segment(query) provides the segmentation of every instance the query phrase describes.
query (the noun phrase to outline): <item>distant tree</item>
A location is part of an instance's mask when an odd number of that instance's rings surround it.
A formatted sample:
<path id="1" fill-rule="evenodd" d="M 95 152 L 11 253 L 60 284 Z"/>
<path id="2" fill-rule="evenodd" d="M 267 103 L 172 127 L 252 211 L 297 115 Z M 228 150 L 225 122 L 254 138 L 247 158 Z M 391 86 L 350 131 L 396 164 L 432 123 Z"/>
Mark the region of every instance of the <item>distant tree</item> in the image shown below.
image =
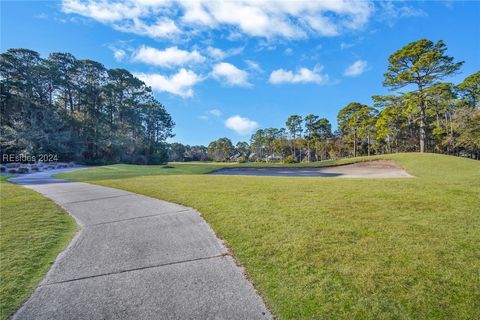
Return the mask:
<path id="1" fill-rule="evenodd" d="M 311 114 L 309 114 L 305 116 L 304 121 L 305 133 L 304 135 L 307 148 L 307 159 L 310 163 L 311 159 L 311 146 L 315 139 L 318 123 L 318 121 L 319 117 L 315 115 Z"/>
<path id="2" fill-rule="evenodd" d="M 468 106 L 480 108 L 480 71 L 478 71 L 464 79 L 464 81 L 457 86 L 457 89 L 461 95 Z"/>
<path id="3" fill-rule="evenodd" d="M 168 147 L 168 157 L 169 161 L 176 162 L 181 162 L 185 161 L 185 156 L 186 148 L 183 144 L 179 143 L 170 143 Z"/>
<path id="4" fill-rule="evenodd" d="M 208 148 L 202 145 L 197 145 L 195 146 L 186 146 L 185 157 L 185 161 L 211 161 L 212 159 L 208 154 Z"/>
<path id="5" fill-rule="evenodd" d="M 457 72 L 464 62 L 454 62 L 454 58 L 445 54 L 447 48 L 443 40 L 436 43 L 426 39 L 422 39 L 417 41 L 410 43 L 390 56 L 388 70 L 385 74 L 384 85 L 393 90 L 399 89 L 409 85 L 414 85 L 418 88 L 415 97 L 417 101 L 419 110 L 419 132 L 420 152 L 424 152 L 425 148 L 427 120 L 426 100 L 425 91 L 428 87 L 437 83 L 444 78 Z"/>
<path id="6" fill-rule="evenodd" d="M 480 109 L 476 108 L 475 109 L 469 108 L 458 109 L 454 115 L 453 122 L 453 130 L 457 133 L 458 137 L 455 142 L 455 146 L 462 151 L 474 158 L 480 160 Z"/>
<path id="7" fill-rule="evenodd" d="M 208 152 L 211 157 L 216 161 L 228 161 L 234 154 L 235 149 L 230 139 L 226 138 L 221 138 L 217 140 L 210 143 L 208 147 Z"/>
<path id="8" fill-rule="evenodd" d="M 430 123 L 429 129 L 432 136 L 431 143 L 437 152 L 442 152 L 451 153 L 452 149 L 453 149 L 455 136 L 454 135 L 452 123 L 452 117 L 458 106 L 457 96 L 454 89 L 454 85 L 450 83 L 438 83 L 425 89 L 425 101 L 428 123 Z"/>
<path id="9" fill-rule="evenodd" d="M 250 146 L 251 150 L 255 156 L 256 159 L 260 160 L 264 160 L 264 151 L 266 142 L 266 138 L 265 131 L 262 129 L 258 129 L 251 137 L 250 142 Z"/>
<path id="10" fill-rule="evenodd" d="M 374 114 L 373 116 L 374 109 L 368 106 L 355 102 L 349 104 L 344 108 L 339 111 L 338 118 L 338 124 L 339 128 L 347 140 L 352 142 L 353 146 L 353 156 L 356 157 L 358 153 L 358 144 L 361 139 L 366 138 L 367 142 L 368 153 L 370 153 L 370 138 L 374 124 Z"/>
<path id="11" fill-rule="evenodd" d="M 388 95 L 386 96 L 373 96 L 374 105 L 379 111 L 379 113 L 375 123 L 375 131 L 377 139 L 376 144 L 376 149 L 381 153 L 389 153 L 398 152 L 401 147 L 402 134 L 404 134 L 405 130 L 409 125 L 406 109 L 406 106 L 401 96 Z"/>
<path id="12" fill-rule="evenodd" d="M 290 115 L 286 122 L 286 126 L 292 139 L 292 154 L 294 161 L 297 159 L 296 154 L 296 150 L 297 138 L 302 136 L 301 135 L 303 130 L 302 125 L 302 121 L 303 123 L 302 117 L 298 115 Z"/>
<path id="13" fill-rule="evenodd" d="M 248 142 L 243 141 L 239 141 L 236 145 L 235 147 L 236 151 L 239 155 L 245 159 L 248 159 L 250 155 L 250 147 L 248 143 Z"/>
<path id="14" fill-rule="evenodd" d="M 320 154 L 320 160 L 323 160 L 327 158 L 327 140 L 332 138 L 333 134 L 332 133 L 331 125 L 328 119 L 324 118 L 319 118 L 316 123 L 315 127 L 315 131 L 314 135 L 316 148 L 316 154 L 317 162 Z"/>

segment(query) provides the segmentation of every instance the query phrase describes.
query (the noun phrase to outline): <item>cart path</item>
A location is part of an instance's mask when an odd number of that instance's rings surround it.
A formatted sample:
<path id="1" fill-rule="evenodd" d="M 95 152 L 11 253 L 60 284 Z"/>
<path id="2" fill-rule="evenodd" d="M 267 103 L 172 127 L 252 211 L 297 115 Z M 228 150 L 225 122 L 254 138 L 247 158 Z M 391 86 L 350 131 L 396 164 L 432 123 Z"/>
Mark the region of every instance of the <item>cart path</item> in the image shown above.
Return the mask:
<path id="1" fill-rule="evenodd" d="M 53 174 L 73 169 L 69 168 L 29 174 L 10 179 L 11 181 L 36 191 L 53 200 L 73 216 L 81 228 L 68 247 L 60 254 L 43 280 L 32 295 L 16 313 L 12 319 L 266 319 L 271 320 L 272 316 L 255 290 L 224 246 L 198 212 L 190 208 L 121 190 L 83 183 L 73 182 L 51 178 Z"/>

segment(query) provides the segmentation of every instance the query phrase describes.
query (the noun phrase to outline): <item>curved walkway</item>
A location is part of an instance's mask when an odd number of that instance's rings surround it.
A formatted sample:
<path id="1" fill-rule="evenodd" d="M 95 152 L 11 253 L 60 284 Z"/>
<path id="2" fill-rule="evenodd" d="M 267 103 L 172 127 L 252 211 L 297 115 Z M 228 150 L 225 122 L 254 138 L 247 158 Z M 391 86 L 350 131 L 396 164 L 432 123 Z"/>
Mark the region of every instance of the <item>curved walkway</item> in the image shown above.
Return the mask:
<path id="1" fill-rule="evenodd" d="M 200 215 L 193 209 L 121 190 L 51 178 L 52 174 L 72 169 L 60 169 L 17 177 L 9 180 L 36 191 L 53 200 L 71 214 L 82 228 L 65 251 L 60 254 L 44 279 L 25 304 L 18 310 L 12 319 L 264 319 L 272 317 L 260 298 L 224 246 Z"/>

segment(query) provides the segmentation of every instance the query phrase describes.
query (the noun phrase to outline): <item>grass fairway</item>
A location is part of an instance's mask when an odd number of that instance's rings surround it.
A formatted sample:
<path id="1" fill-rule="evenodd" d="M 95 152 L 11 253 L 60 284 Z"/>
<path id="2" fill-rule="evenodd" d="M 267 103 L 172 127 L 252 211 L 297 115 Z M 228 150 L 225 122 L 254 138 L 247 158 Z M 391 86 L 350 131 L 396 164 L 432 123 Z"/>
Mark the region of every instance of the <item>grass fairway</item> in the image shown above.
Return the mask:
<path id="1" fill-rule="evenodd" d="M 230 176 L 199 175 L 220 166 L 203 164 L 174 164 L 175 169 L 159 169 L 141 166 L 111 166 L 63 174 L 67 178 L 90 181 L 98 184 L 131 191 L 193 207 L 200 211 L 220 237 L 224 238 L 278 319 L 480 319 L 480 162 L 447 156 L 430 154 L 397 154 L 383 157 L 395 160 L 416 178 L 408 179 L 354 179 Z"/>
<path id="2" fill-rule="evenodd" d="M 0 319 L 5 319 L 21 305 L 42 278 L 55 258 L 68 243 L 76 229 L 76 225 L 72 218 L 51 201 L 35 192 L 8 182 L 5 177 L 0 177 L 0 258 L 1 265 L 0 272 Z"/>

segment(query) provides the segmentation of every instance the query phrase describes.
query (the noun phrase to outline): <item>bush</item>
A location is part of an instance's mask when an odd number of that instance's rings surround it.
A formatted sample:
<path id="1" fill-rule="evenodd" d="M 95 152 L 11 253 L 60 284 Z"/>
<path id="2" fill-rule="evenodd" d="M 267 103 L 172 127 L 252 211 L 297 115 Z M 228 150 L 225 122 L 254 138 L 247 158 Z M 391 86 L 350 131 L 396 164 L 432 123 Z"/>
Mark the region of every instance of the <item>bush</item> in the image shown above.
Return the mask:
<path id="1" fill-rule="evenodd" d="M 288 156 L 283 159 L 283 163 L 295 163 L 295 161 L 293 157 L 293 156 L 290 155 Z"/>
<path id="2" fill-rule="evenodd" d="M 244 157 L 242 156 L 243 157 L 239 157 L 237 160 L 238 163 L 245 163 L 249 161 Z"/>

